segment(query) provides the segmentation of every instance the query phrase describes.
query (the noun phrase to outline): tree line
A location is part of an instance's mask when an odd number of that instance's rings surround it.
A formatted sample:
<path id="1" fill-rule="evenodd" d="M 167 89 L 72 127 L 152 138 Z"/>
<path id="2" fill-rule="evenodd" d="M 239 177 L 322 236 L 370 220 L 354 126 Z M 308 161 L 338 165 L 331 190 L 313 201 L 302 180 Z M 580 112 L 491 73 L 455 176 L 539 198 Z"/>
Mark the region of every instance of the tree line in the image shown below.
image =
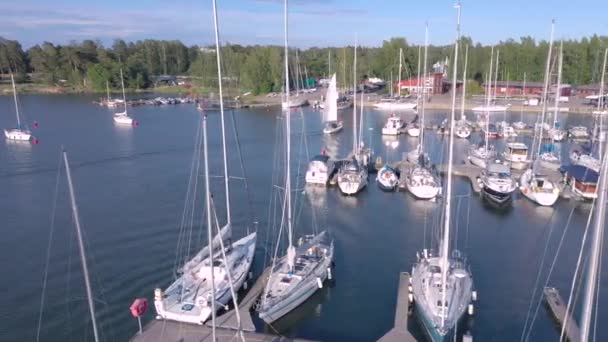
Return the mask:
<path id="1" fill-rule="evenodd" d="M 144 89 L 153 86 L 152 75 L 190 75 L 197 86 L 210 88 L 217 87 L 215 48 L 210 47 L 188 46 L 177 40 L 157 40 L 147 39 L 128 43 L 120 39 L 115 40 L 111 46 L 106 47 L 100 41 L 88 40 L 61 45 L 45 42 L 24 50 L 19 42 L 0 38 L 0 73 L 6 74 L 12 71 L 20 82 L 33 81 L 26 75 L 35 76 L 35 81 L 51 85 L 61 85 L 84 91 L 104 91 L 107 83 L 115 89 L 120 87 L 120 69 L 124 72 L 125 85 L 131 89 Z M 247 46 L 226 44 L 221 48 L 224 78 L 228 87 L 242 91 L 250 91 L 255 94 L 281 91 L 283 82 L 283 46 Z M 290 49 L 290 70 L 293 86 L 304 86 L 300 79 L 325 77 L 335 72 L 341 88 L 353 85 L 353 68 L 354 46 L 320 48 Z M 371 76 L 396 81 L 399 77 L 399 49 L 403 50 L 401 79 L 416 77 L 419 56 L 423 50 L 421 46 L 409 44 L 405 38 L 391 38 L 378 47 L 359 47 L 357 51 L 357 80 Z M 501 52 L 497 75 L 500 80 L 522 81 L 525 72 L 528 81 L 542 81 L 549 43 L 543 40 L 538 41 L 531 37 L 523 37 L 518 40 L 511 39 L 500 42 L 493 47 Z M 577 40 L 563 40 L 564 58 L 563 81 L 575 85 L 599 83 L 604 49 L 608 46 L 608 37 L 595 35 Z M 468 46 L 468 79 L 482 83 L 489 68 L 491 46 L 474 43 L 470 37 L 462 37 L 461 46 Z M 428 47 L 427 69 L 435 62 L 452 59 L 453 45 L 440 46 L 432 45 Z M 461 56 L 458 63 L 465 63 Z"/>

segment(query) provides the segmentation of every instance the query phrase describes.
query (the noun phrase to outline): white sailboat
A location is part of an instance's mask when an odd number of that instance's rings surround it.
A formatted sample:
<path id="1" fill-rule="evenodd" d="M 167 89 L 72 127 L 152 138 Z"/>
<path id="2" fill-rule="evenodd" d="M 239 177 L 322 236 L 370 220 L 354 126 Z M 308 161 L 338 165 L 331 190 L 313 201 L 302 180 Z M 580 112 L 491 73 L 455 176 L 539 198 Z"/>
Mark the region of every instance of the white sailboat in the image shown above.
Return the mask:
<path id="1" fill-rule="evenodd" d="M 324 109 L 324 118 L 325 126 L 322 131 L 326 134 L 331 134 L 339 132 L 343 127 L 343 122 L 338 120 L 337 114 L 338 112 L 338 95 L 336 81 L 336 74 L 334 73 L 332 77 L 327 91 Z"/>
<path id="2" fill-rule="evenodd" d="M 207 132 L 207 115 L 202 115 L 202 131 L 204 164 L 206 211 L 208 234 L 208 245 L 192 259 L 182 267 L 180 276 L 164 291 L 159 288 L 155 289 L 154 302 L 156 311 L 159 318 L 194 324 L 201 324 L 210 318 L 212 319 L 213 332 L 215 336 L 215 313 L 219 308 L 224 306 L 231 300 L 238 312 L 236 292 L 242 287 L 248 276 L 253 260 L 255 249 L 257 233 L 251 233 L 233 243 L 232 238 L 232 224 L 229 180 L 226 144 L 226 135 L 224 113 L 221 65 L 221 60 L 216 3 L 213 0 L 213 6 L 218 77 L 222 139 L 225 196 L 226 200 L 226 225 L 221 229 L 213 207 L 209 183 L 209 170 Z M 213 227 L 218 229 L 218 234 L 214 238 Z M 237 312 L 237 320 L 240 324 L 240 318 Z"/>
<path id="3" fill-rule="evenodd" d="M 553 170 L 558 170 L 561 166 L 561 161 L 560 154 L 555 149 L 555 142 L 562 140 L 565 134 L 564 131 L 556 127 L 557 117 L 559 110 L 559 102 L 561 86 L 562 69 L 563 59 L 563 41 L 560 46 L 558 65 L 558 72 L 554 103 L 553 124 L 553 128 L 549 130 L 549 133 L 552 141 L 550 145 L 549 144 L 550 149 L 540 153 L 539 158 L 540 164 L 545 168 Z"/>
<path id="4" fill-rule="evenodd" d="M 544 206 L 552 206 L 557 200 L 560 192 L 557 186 L 540 172 L 540 164 L 539 159 L 541 154 L 542 136 L 542 127 L 539 125 L 535 125 L 535 132 L 534 141 L 538 141 L 538 150 L 533 153 L 533 157 L 529 169 L 524 172 L 520 178 L 520 182 L 519 188 L 521 192 L 525 197 L 538 204 Z M 543 90 L 543 97 L 541 113 L 541 122 L 544 122 L 544 118 L 546 110 L 546 99 L 550 78 L 550 70 L 554 33 L 554 22 L 552 24 L 549 47 L 546 63 Z M 534 149 L 535 143 L 532 144 Z"/>
<path id="5" fill-rule="evenodd" d="M 122 69 L 120 69 L 121 83 L 122 91 L 123 95 L 124 111 L 122 112 L 115 113 L 113 117 L 114 122 L 118 124 L 132 125 L 133 124 L 133 120 L 128 114 L 125 90 L 124 85 L 124 81 Z"/>
<path id="6" fill-rule="evenodd" d="M 13 141 L 30 141 L 33 137 L 31 132 L 21 123 L 19 108 L 15 83 L 13 74 L 11 72 L 11 78 L 13 93 L 14 100 L 17 125 L 14 129 L 5 129 L 4 132 L 6 139 Z"/>
<path id="7" fill-rule="evenodd" d="M 362 149 L 359 143 L 360 134 L 357 129 L 357 115 L 356 90 L 353 94 L 353 147 L 352 158 L 343 164 L 338 171 L 338 186 L 341 192 L 346 195 L 353 195 L 359 192 L 367 185 L 368 179 L 368 159 L 369 155 L 366 153 L 367 149 Z M 355 42 L 354 64 L 353 69 L 354 88 L 356 89 L 356 85 L 357 75 L 356 71 L 357 61 L 357 43 Z"/>
<path id="8" fill-rule="evenodd" d="M 437 254 L 424 250 L 422 255 L 418 254 L 417 262 L 412 266 L 411 283 L 414 303 L 416 307 L 419 318 L 428 336 L 431 341 L 451 341 L 459 321 L 469 306 L 473 296 L 473 279 L 466 259 L 460 251 L 450 249 L 450 227 L 452 192 L 452 178 L 454 147 L 454 134 L 455 124 L 450 125 L 447 183 L 443 231 L 439 244 L 439 253 Z M 458 46 L 460 38 L 460 3 L 456 5 L 458 12 L 458 32 L 454 57 L 453 84 L 456 84 L 457 72 Z M 454 90 L 452 97 L 451 122 L 455 122 L 456 95 Z"/>
<path id="9" fill-rule="evenodd" d="M 291 131 L 290 114 L 288 110 L 285 114 L 286 135 L 285 206 L 288 245 L 286 253 L 283 257 L 273 259 L 271 273 L 259 303 L 258 310 L 260 318 L 269 324 L 277 320 L 301 304 L 314 294 L 316 290 L 322 287 L 324 279 L 331 278 L 331 267 L 334 250 L 333 240 L 331 240 L 328 233 L 324 231 L 316 235 L 308 235 L 300 239 L 298 246 L 294 245 L 293 237 L 294 233 L 293 225 L 291 195 L 291 174 L 290 170 L 291 150 Z M 288 50 L 288 2 L 285 0 L 284 4 L 285 46 L 285 81 L 286 97 L 289 101 L 289 81 L 287 48 Z"/>
<path id="10" fill-rule="evenodd" d="M 488 80 L 487 93 L 487 99 L 486 104 L 478 106 L 472 108 L 472 111 L 477 112 L 489 113 L 494 112 L 505 112 L 508 108 L 507 106 L 499 105 L 495 103 L 496 99 L 496 81 L 498 73 L 498 69 L 499 51 L 497 51 L 495 75 L 494 90 L 494 95 L 491 91 L 492 83 L 492 65 L 491 65 L 487 80 Z M 493 53 L 493 47 L 492 50 Z"/>

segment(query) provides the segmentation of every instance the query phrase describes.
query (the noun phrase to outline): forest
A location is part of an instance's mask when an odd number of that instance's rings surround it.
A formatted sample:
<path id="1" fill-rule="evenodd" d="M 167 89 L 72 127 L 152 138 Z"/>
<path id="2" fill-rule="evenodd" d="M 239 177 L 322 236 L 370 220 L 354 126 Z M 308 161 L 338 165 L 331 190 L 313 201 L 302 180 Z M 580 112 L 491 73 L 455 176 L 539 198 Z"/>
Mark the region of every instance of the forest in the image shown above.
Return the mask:
<path id="1" fill-rule="evenodd" d="M 145 89 L 153 86 L 151 75 L 182 75 L 191 77 L 196 88 L 200 89 L 217 87 L 215 48 L 211 47 L 188 46 L 177 40 L 154 40 L 150 39 L 127 42 L 118 38 L 109 46 L 104 46 L 100 41 L 88 40 L 61 45 L 46 42 L 24 49 L 18 41 L 0 38 L 0 72 L 5 75 L 12 71 L 16 76 L 17 82 L 36 82 L 48 85 L 65 87 L 75 91 L 101 92 L 106 90 L 106 81 L 114 90 L 120 87 L 120 69 L 124 72 L 125 84 L 128 89 Z M 239 91 L 260 94 L 281 90 L 283 74 L 283 47 L 254 45 L 246 46 L 225 43 L 221 49 L 224 78 L 227 86 Z M 423 50 L 420 46 L 409 44 L 406 38 L 392 38 L 383 42 L 379 47 L 359 47 L 357 51 L 357 78 L 376 77 L 398 80 L 399 48 L 403 50 L 403 63 L 402 79 L 416 76 L 419 54 Z M 521 37 L 500 42 L 493 47 L 501 52 L 497 75 L 500 80 L 522 80 L 525 72 L 528 81 L 542 81 L 549 42 L 528 37 Z M 290 49 L 291 73 L 298 66 L 304 77 L 320 78 L 335 72 L 339 83 L 344 87 L 353 83 L 353 46 L 298 49 Z M 608 36 L 595 36 L 563 41 L 564 64 L 563 78 L 566 83 L 577 85 L 599 83 L 604 49 L 608 46 Z M 462 37 L 461 46 L 468 46 L 468 78 L 481 84 L 489 67 L 491 46 L 476 43 L 469 37 Z M 439 46 L 430 45 L 428 49 L 428 68 L 437 61 L 451 59 L 453 52 L 453 45 Z M 465 63 L 461 55 L 458 63 Z"/>

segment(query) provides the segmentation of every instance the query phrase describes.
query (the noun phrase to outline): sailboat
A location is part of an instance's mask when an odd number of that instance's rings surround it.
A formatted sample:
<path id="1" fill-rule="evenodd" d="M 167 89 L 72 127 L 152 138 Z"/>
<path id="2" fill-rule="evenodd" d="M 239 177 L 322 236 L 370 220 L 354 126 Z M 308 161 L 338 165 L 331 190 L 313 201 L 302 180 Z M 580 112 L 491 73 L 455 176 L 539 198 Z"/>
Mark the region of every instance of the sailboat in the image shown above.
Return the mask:
<path id="1" fill-rule="evenodd" d="M 286 253 L 283 257 L 273 259 L 271 273 L 259 302 L 258 309 L 260 318 L 269 324 L 279 319 L 304 302 L 323 286 L 323 281 L 331 276 L 331 268 L 334 250 L 334 245 L 327 232 L 323 231 L 316 235 L 308 235 L 301 238 L 297 246 L 294 245 L 294 233 L 291 196 L 292 192 L 291 183 L 291 137 L 290 111 L 285 112 L 286 148 L 285 181 L 285 209 L 288 240 L 288 245 Z M 288 1 L 284 0 L 285 46 L 285 97 L 289 102 L 288 48 Z"/>
<path id="2" fill-rule="evenodd" d="M 557 84 L 555 93 L 554 112 L 554 123 L 553 128 L 549 131 L 551 139 L 551 144 L 548 145 L 548 149 L 540 153 L 539 158 L 540 164 L 545 168 L 552 170 L 558 170 L 561 166 L 561 159 L 559 153 L 555 149 L 555 142 L 563 139 L 564 132 L 556 128 L 555 125 L 557 121 L 557 115 L 559 111 L 559 101 L 561 86 L 562 69 L 563 59 L 563 41 L 560 45 L 560 49 L 558 65 L 558 69 Z"/>
<path id="3" fill-rule="evenodd" d="M 542 206 L 551 206 L 557 201 L 560 191 L 558 187 L 544 175 L 542 174 L 540 166 L 544 166 L 541 159 L 542 155 L 541 151 L 542 139 L 542 128 L 536 124 L 533 147 L 538 139 L 538 151 L 534 152 L 531 165 L 521 176 L 519 188 L 521 192 L 525 197 Z M 541 122 L 543 122 L 546 110 L 547 95 L 548 87 L 550 80 L 550 70 L 552 54 L 554 33 L 554 23 L 552 23 L 548 54 L 546 62 L 543 92 L 544 97 L 541 112 Z M 558 80 L 561 76 L 561 64 L 560 69 Z M 560 65 L 562 58 L 560 48 Z M 558 106 L 556 97 L 555 108 Z"/>
<path id="4" fill-rule="evenodd" d="M 490 111 L 487 110 L 485 120 L 485 128 L 483 131 L 485 139 L 481 141 L 476 145 L 472 145 L 469 149 L 468 154 L 468 159 L 472 164 L 481 168 L 486 168 L 488 160 L 494 159 L 496 156 L 496 151 L 489 145 L 490 127 L 491 127 L 490 120 Z M 487 77 L 486 98 L 486 107 L 490 107 L 491 97 L 491 76 L 493 68 L 494 54 L 494 49 L 492 46 L 491 55 L 490 70 Z"/>
<path id="5" fill-rule="evenodd" d="M 359 192 L 367 185 L 369 156 L 371 158 L 371 150 L 367 153 L 368 149 L 363 149 L 359 142 L 360 134 L 357 129 L 357 114 L 356 91 L 353 94 L 353 151 L 350 160 L 345 161 L 338 171 L 338 186 L 341 192 L 346 195 L 353 195 Z M 355 42 L 354 65 L 353 69 L 354 77 L 354 88 L 356 89 L 357 75 L 356 73 L 357 45 Z"/>
<path id="6" fill-rule="evenodd" d="M 441 184 L 438 173 L 431 165 L 429 157 L 424 151 L 424 126 L 426 91 L 423 91 L 422 99 L 421 118 L 421 131 L 419 137 L 419 143 L 416 149 L 408 153 L 407 158 L 415 164 L 408 170 L 404 174 L 406 186 L 409 192 L 417 198 L 426 200 L 433 199 L 441 193 Z M 423 73 L 426 80 L 428 45 L 428 25 L 425 29 L 425 40 Z"/>
<path id="7" fill-rule="evenodd" d="M 451 123 L 450 128 L 448 155 L 447 189 L 446 193 L 443 232 L 439 244 L 439 252 L 436 254 L 425 249 L 421 255 L 417 252 L 417 262 L 412 266 L 411 283 L 414 303 L 419 319 L 431 341 L 451 341 L 460 320 L 469 306 L 469 312 L 472 313 L 471 301 L 474 297 L 473 292 L 473 278 L 466 257 L 458 251 L 450 249 L 450 227 L 452 192 L 452 178 L 454 147 L 454 133 L 455 125 Z M 460 38 L 460 2 L 456 6 L 458 11 L 457 38 L 455 44 L 453 79 L 453 84 L 456 84 L 457 72 L 458 46 Z M 456 91 L 452 95 L 451 121 L 455 123 Z"/>
<path id="8" fill-rule="evenodd" d="M 224 183 L 226 206 L 226 225 L 221 229 L 213 204 L 209 182 L 210 177 L 209 172 L 207 128 L 207 114 L 202 116 L 202 128 L 206 213 L 208 233 L 208 245 L 204 248 L 180 269 L 180 276 L 164 291 L 159 288 L 155 289 L 154 296 L 154 303 L 158 318 L 194 324 L 201 324 L 212 318 L 213 332 L 215 339 L 215 314 L 218 309 L 225 306 L 231 300 L 238 312 L 236 293 L 244 284 L 250 271 L 255 251 L 257 232 L 250 233 L 235 242 L 232 242 L 232 223 L 227 151 L 221 64 L 221 53 L 219 41 L 218 24 L 216 5 L 214 0 L 213 5 L 217 66 L 221 124 Z M 218 229 L 218 234 L 214 236 L 214 227 Z M 193 163 L 193 169 L 197 168 L 198 163 Z M 199 156 L 195 147 L 195 158 Z M 197 177 L 197 172 L 191 172 Z"/>
<path id="9" fill-rule="evenodd" d="M 17 127 L 12 129 L 5 129 L 4 132 L 6 139 L 14 141 L 28 141 L 33 138 L 32 134 L 21 122 L 16 89 L 14 78 L 13 74 L 11 72 L 11 79 L 15 106 L 15 110 L 17 122 Z"/>
<path id="10" fill-rule="evenodd" d="M 334 73 L 332 77 L 327 91 L 325 104 L 324 109 L 324 118 L 325 126 L 323 130 L 324 134 L 331 134 L 339 132 L 343 127 L 343 122 L 338 120 L 337 114 L 338 110 L 338 95 L 336 83 L 336 74 Z"/>
<path id="11" fill-rule="evenodd" d="M 112 99 L 110 94 L 109 81 L 106 81 L 106 97 L 105 104 L 106 106 L 111 108 L 116 107 L 120 104 L 124 103 L 124 100 L 122 99 Z"/>
<path id="12" fill-rule="evenodd" d="M 125 124 L 129 125 L 133 124 L 133 119 L 128 115 L 126 98 L 124 85 L 124 81 L 122 69 L 120 69 L 121 83 L 123 96 L 124 110 L 123 112 L 119 112 L 114 114 L 113 119 L 115 123 L 120 124 Z"/>

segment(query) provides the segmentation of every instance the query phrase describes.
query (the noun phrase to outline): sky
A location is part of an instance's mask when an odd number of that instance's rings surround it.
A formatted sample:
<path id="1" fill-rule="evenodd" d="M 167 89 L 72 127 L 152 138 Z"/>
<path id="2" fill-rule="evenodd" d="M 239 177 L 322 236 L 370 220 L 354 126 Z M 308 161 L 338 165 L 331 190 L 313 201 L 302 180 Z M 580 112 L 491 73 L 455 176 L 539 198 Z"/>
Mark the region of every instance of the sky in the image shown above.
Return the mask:
<path id="1" fill-rule="evenodd" d="M 66 44 L 73 40 L 98 39 L 108 46 L 116 38 L 132 41 L 143 39 L 178 39 L 189 45 L 207 45 L 214 42 L 212 0 L 95 0 L 0 0 L 0 36 L 13 40 L 19 40 L 25 48 L 47 41 L 59 44 Z M 352 45 L 356 38 L 360 44 L 367 46 L 380 46 L 383 40 L 393 37 L 406 37 L 409 42 L 418 44 L 424 42 L 424 26 L 428 21 L 430 44 L 440 45 L 452 43 L 455 35 L 456 11 L 452 0 L 349 0 L 289 0 L 289 35 L 290 45 L 304 48 L 314 46 L 322 47 Z M 575 1 L 557 0 L 462 0 L 461 32 L 481 44 L 493 44 L 509 38 L 517 39 L 528 35 L 540 40 L 549 38 L 551 18 L 556 18 L 556 39 L 575 39 L 595 34 L 608 36 L 608 0 Z M 283 0 L 217 0 L 221 41 L 244 45 L 265 44 L 283 45 Z"/>

